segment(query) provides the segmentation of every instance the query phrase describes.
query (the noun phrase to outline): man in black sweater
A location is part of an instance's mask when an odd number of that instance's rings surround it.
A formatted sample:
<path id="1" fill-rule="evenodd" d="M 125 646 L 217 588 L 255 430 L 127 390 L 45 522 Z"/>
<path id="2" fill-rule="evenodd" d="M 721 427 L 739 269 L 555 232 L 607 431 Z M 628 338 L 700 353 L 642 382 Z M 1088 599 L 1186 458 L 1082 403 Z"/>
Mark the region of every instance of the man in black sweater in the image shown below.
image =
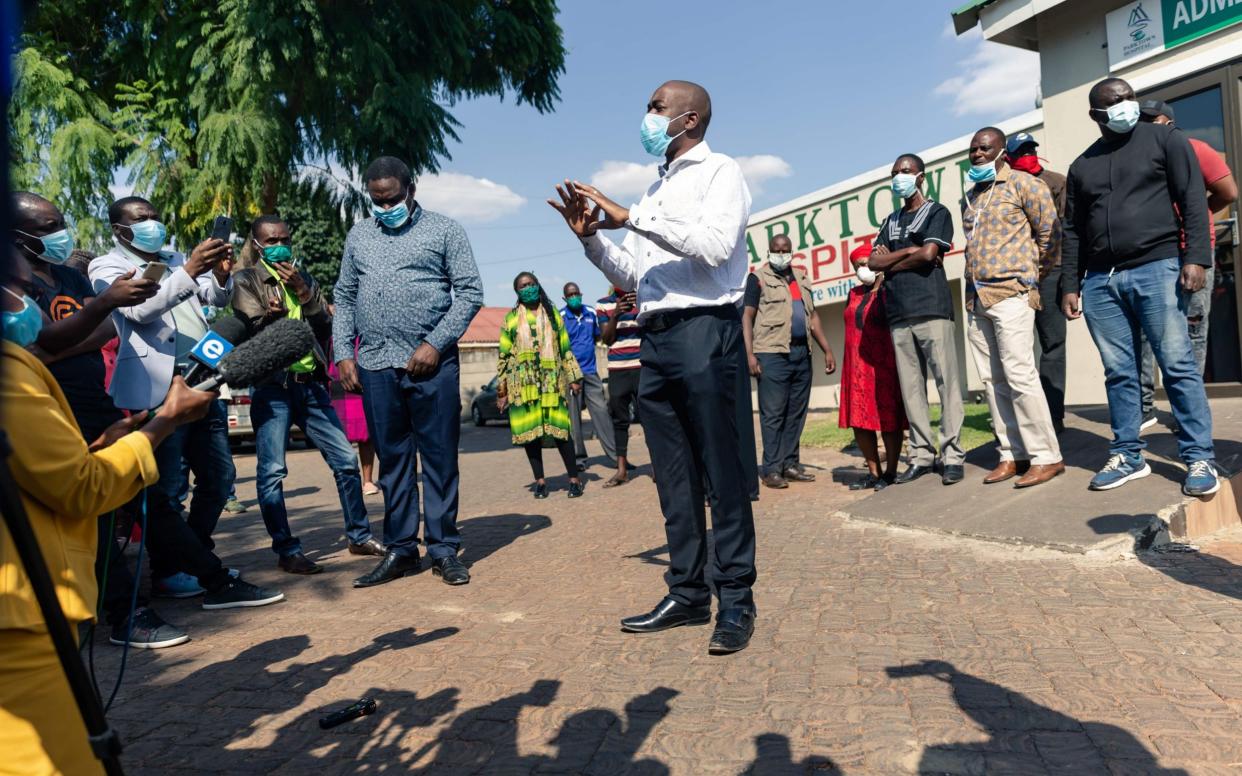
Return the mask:
<path id="1" fill-rule="evenodd" d="M 1203 382 L 1194 358 L 1185 315 L 1178 307 L 1205 283 L 1205 268 L 1211 264 L 1205 190 L 1196 157 L 1186 137 L 1170 127 L 1139 122 L 1139 107 L 1132 88 L 1122 79 L 1110 78 L 1095 84 L 1090 93 L 1090 117 L 1100 125 L 1101 137 L 1072 164 L 1069 170 L 1062 256 L 1063 312 L 1072 320 L 1084 314 L 1103 361 L 1113 437 L 1108 462 L 1092 480 L 1090 488 L 1105 491 L 1152 472 L 1142 456 L 1139 362 L 1140 331 L 1147 335 L 1163 374 L 1178 429 L 1179 454 L 1189 469 L 1182 491 L 1190 496 L 1206 496 L 1219 490 L 1211 431 L 1211 417 Z M 1179 231 L 1185 231 L 1185 248 L 1179 245 Z"/>

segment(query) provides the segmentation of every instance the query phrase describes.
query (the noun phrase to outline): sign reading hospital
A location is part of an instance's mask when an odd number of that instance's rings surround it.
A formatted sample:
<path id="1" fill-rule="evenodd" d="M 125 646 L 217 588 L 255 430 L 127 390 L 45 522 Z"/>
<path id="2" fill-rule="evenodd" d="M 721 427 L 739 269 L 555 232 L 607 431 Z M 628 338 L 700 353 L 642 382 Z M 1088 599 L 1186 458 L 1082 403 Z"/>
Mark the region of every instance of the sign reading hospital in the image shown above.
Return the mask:
<path id="1" fill-rule="evenodd" d="M 1106 27 L 1110 69 L 1115 70 L 1149 58 L 1162 52 L 1242 21 L 1242 0 L 1138 0 L 1106 14 Z"/>
<path id="2" fill-rule="evenodd" d="M 805 271 L 812 286 L 813 301 L 817 306 L 846 300 L 849 290 L 857 283 L 848 257 L 855 248 L 873 242 L 883 221 L 901 202 L 891 191 L 891 179 L 885 167 L 861 178 L 862 183 L 837 192 L 833 187 L 824 191 L 824 197 L 781 214 L 752 221 L 747 230 L 747 246 L 752 268 L 765 260 L 770 240 L 777 235 L 787 235 L 793 242 L 794 254 L 793 263 Z M 926 196 L 947 206 L 953 215 L 959 246 L 961 234 L 959 204 L 966 187 L 966 176 L 970 163 L 964 146 L 961 151 L 947 158 L 926 161 L 924 192 Z M 961 253 L 956 248 L 950 255 Z"/>

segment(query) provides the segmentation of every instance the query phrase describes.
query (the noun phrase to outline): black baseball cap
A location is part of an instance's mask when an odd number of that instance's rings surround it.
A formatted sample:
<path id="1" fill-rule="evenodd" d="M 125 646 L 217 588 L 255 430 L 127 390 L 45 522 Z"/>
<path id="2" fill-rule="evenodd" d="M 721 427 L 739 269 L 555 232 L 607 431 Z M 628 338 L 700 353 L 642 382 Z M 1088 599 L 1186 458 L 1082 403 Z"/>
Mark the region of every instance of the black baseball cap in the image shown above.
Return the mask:
<path id="1" fill-rule="evenodd" d="M 1146 100 L 1141 103 L 1140 108 L 1141 115 L 1150 118 L 1155 118 L 1161 116 L 1167 117 L 1171 121 L 1175 121 L 1175 116 L 1174 111 L 1166 102 L 1159 100 Z"/>

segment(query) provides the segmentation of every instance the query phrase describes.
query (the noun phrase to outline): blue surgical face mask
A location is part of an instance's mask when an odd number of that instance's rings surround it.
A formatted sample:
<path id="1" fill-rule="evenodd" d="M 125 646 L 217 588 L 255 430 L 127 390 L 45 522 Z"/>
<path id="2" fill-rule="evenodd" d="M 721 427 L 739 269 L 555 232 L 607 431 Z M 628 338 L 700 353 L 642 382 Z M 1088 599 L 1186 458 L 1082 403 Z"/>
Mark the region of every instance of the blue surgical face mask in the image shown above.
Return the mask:
<path id="1" fill-rule="evenodd" d="M 127 226 L 131 231 L 131 238 L 130 243 L 134 249 L 147 253 L 157 253 L 166 244 L 167 230 L 164 224 L 154 219 L 150 219 L 123 226 Z"/>
<path id="2" fill-rule="evenodd" d="M 671 119 L 667 117 L 652 113 L 647 113 L 644 117 L 640 130 L 640 138 L 643 146 L 647 153 L 657 157 L 664 156 L 670 144 L 678 137 L 685 133 L 686 129 L 674 136 L 668 136 L 667 131 L 672 121 L 688 115 L 690 110 Z"/>
<path id="3" fill-rule="evenodd" d="M 996 176 L 996 159 L 992 161 L 977 165 L 972 165 L 968 172 L 968 177 L 972 182 L 977 183 L 988 182 L 994 180 Z"/>
<path id="4" fill-rule="evenodd" d="M 891 187 L 894 193 L 902 199 L 907 199 L 913 196 L 917 190 L 917 174 L 899 173 L 892 177 Z"/>
<path id="5" fill-rule="evenodd" d="M 74 248 L 74 239 L 66 228 L 41 237 L 36 237 L 27 233 L 17 230 L 21 234 L 29 238 L 42 241 L 43 247 L 43 252 L 36 255 L 41 259 L 52 264 L 62 264 L 68 259 Z"/>
<path id="6" fill-rule="evenodd" d="M 43 326 L 43 319 L 40 310 L 29 296 L 19 296 L 5 286 L 4 291 L 11 296 L 23 302 L 23 310 L 16 312 L 4 311 L 0 317 L 2 321 L 4 338 L 22 348 L 28 347 L 35 342 Z"/>
<path id="7" fill-rule="evenodd" d="M 396 205 L 385 210 L 372 202 L 371 209 L 373 216 L 384 226 L 390 229 L 396 229 L 404 225 L 410 216 L 410 210 L 404 199 Z"/>
<path id="8" fill-rule="evenodd" d="M 1116 134 L 1125 134 L 1130 133 L 1138 122 L 1140 115 L 1139 102 L 1132 100 L 1125 100 L 1106 108 L 1108 119 L 1105 126 Z"/>

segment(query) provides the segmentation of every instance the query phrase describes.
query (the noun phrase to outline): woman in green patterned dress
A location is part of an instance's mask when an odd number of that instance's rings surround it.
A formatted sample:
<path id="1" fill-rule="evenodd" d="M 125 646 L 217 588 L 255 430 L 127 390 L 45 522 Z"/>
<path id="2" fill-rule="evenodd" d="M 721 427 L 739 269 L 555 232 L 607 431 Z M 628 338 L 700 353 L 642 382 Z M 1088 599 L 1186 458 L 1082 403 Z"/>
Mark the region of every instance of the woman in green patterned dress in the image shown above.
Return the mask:
<path id="1" fill-rule="evenodd" d="M 545 445 L 557 447 L 570 479 L 569 498 L 581 497 L 583 491 L 570 434 L 571 423 L 566 398 L 567 391 L 580 392 L 583 375 L 573 354 L 563 321 L 532 273 L 522 272 L 513 280 L 518 302 L 505 318 L 500 335 L 500 354 L 497 371 L 498 381 L 498 406 L 501 411 L 507 410 L 514 445 L 524 447 L 535 478 L 534 493 L 537 499 L 547 498 L 548 492 L 543 470 L 542 450 Z"/>

